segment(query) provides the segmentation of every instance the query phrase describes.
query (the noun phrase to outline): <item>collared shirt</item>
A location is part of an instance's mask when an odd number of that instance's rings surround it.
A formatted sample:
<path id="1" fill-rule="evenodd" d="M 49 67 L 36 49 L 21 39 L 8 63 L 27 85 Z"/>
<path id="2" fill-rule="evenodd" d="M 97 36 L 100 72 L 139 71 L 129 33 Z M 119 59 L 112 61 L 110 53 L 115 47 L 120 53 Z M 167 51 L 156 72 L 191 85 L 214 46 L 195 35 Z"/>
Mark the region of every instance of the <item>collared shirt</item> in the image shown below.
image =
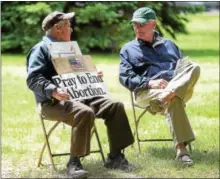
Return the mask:
<path id="1" fill-rule="evenodd" d="M 160 79 L 164 79 L 170 81 L 173 77 L 175 67 L 178 59 L 182 58 L 182 53 L 174 43 L 171 40 L 163 39 L 156 31 L 152 45 L 148 43 L 148 44 L 141 40 L 135 39 L 128 43 L 124 45 L 120 51 L 120 60 L 119 79 L 121 84 L 127 88 L 132 91 L 137 91 L 148 86 L 148 82 L 151 80 Z"/>

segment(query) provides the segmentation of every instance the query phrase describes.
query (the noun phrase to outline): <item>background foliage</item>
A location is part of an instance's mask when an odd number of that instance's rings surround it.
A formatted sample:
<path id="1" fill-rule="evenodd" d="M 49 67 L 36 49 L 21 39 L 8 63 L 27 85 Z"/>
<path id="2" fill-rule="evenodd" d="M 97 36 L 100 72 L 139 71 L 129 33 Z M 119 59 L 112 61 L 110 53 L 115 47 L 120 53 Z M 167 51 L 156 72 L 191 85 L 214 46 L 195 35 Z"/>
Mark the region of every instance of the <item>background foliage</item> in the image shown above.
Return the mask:
<path id="1" fill-rule="evenodd" d="M 76 15 L 72 23 L 74 32 L 73 31 L 72 40 L 77 40 L 83 52 L 88 52 L 92 50 L 111 51 L 117 51 L 123 43 L 133 38 L 133 30 L 131 25 L 129 22 L 133 13 L 137 8 L 147 6 L 154 9 L 158 18 L 158 29 L 162 35 L 167 32 L 169 34 L 174 38 L 176 38 L 176 34 L 181 33 L 187 33 L 185 26 L 185 24 L 188 20 L 186 14 L 191 13 L 195 13 L 204 9 L 200 6 L 181 7 L 176 8 L 175 2 L 106 2 L 88 2 L 84 1 L 78 2 L 74 1 L 70 2 L 18 2 L 1 2 L 1 8 L 2 12 L 1 19 L 2 42 L 1 46 L 2 48 L 2 52 L 13 51 L 26 53 L 33 45 L 39 41 L 44 34 L 41 28 L 41 22 L 47 14 L 55 10 L 65 12 L 75 11 Z"/>

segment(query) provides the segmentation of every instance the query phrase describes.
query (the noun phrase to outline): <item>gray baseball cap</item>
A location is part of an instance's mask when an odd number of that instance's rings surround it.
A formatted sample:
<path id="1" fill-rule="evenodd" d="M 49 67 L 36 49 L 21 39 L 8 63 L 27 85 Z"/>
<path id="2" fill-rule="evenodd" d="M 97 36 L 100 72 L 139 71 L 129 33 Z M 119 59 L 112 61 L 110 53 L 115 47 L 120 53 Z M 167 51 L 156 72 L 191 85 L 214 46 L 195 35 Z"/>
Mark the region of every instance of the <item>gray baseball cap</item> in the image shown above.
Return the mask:
<path id="1" fill-rule="evenodd" d="M 51 28 L 52 28 L 54 24 L 58 23 L 60 20 L 69 19 L 73 18 L 75 14 L 74 12 L 68 13 L 64 13 L 56 11 L 55 11 L 51 13 L 46 16 L 42 22 L 42 28 L 45 32 L 46 31 Z"/>

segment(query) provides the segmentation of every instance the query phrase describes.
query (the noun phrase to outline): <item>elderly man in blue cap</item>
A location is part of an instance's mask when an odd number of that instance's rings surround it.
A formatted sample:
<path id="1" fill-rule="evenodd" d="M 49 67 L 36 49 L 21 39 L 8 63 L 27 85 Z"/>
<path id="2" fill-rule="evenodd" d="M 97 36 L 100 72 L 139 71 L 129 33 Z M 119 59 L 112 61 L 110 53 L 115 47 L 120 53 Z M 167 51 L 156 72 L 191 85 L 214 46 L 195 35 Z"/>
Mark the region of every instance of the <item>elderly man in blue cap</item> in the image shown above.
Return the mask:
<path id="1" fill-rule="evenodd" d="M 136 102 L 142 107 L 146 107 L 151 114 L 164 114 L 169 124 L 177 152 L 176 157 L 182 164 L 189 166 L 193 164 L 193 162 L 186 148 L 187 145 L 195 139 L 194 135 L 185 110 L 185 104 L 192 96 L 194 87 L 200 75 L 200 68 L 197 64 L 187 61 L 183 56 L 176 44 L 170 40 L 162 38 L 156 30 L 156 15 L 154 11 L 147 7 L 141 7 L 133 13 L 132 23 L 136 38 L 124 45 L 120 52 L 120 73 L 119 75 L 120 83 L 134 93 Z"/>

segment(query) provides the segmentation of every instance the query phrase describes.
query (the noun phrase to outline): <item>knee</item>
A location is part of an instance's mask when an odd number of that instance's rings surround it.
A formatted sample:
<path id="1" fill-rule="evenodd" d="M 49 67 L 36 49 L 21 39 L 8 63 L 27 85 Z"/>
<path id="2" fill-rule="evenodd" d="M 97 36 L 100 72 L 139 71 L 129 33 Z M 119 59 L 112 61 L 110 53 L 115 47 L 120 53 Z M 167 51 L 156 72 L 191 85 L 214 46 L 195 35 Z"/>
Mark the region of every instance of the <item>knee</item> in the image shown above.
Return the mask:
<path id="1" fill-rule="evenodd" d="M 108 119 L 104 122 L 113 121 L 122 121 L 124 119 L 126 115 L 124 105 L 122 102 L 118 101 L 112 101 L 110 106 L 108 107 L 110 107 L 107 113 L 106 114 L 106 119 Z"/>
<path id="2" fill-rule="evenodd" d="M 201 69 L 200 70 L 200 66 L 198 64 L 194 63 L 193 66 L 193 71 L 192 72 L 194 77 L 197 79 L 199 78 Z"/>
<path id="3" fill-rule="evenodd" d="M 88 107 L 89 108 L 84 108 L 84 109 L 80 111 L 81 112 L 77 114 L 79 115 L 75 115 L 75 119 L 76 119 L 78 120 L 75 120 L 79 122 L 75 124 L 78 124 L 78 127 L 86 126 L 90 126 L 92 123 L 93 125 L 93 123 L 95 119 L 95 115 L 93 111 L 93 110 Z"/>
<path id="4" fill-rule="evenodd" d="M 79 110 L 74 114 L 74 118 L 77 119 L 84 121 L 93 121 L 95 119 L 95 115 L 92 109 L 88 107 L 83 107 L 83 108 Z"/>
<path id="5" fill-rule="evenodd" d="M 118 109 L 124 109 L 124 104 L 122 102 L 118 101 L 113 101 L 115 102 L 112 102 L 114 107 Z"/>
<path id="6" fill-rule="evenodd" d="M 194 73 L 199 75 L 200 73 L 201 68 L 200 67 L 197 63 L 192 63 L 193 70 L 193 74 Z"/>
<path id="7" fill-rule="evenodd" d="M 92 119 L 95 118 L 95 115 L 92 109 L 90 108 L 86 108 L 81 111 L 81 112 L 83 116 L 84 117 Z"/>
<path id="8" fill-rule="evenodd" d="M 123 103 L 119 101 L 114 101 L 113 104 L 113 108 L 112 106 L 113 110 L 111 110 L 111 114 L 114 115 L 124 115 L 125 113 L 125 108 Z"/>
<path id="9" fill-rule="evenodd" d="M 200 67 L 198 64 L 194 63 L 194 71 L 197 71 L 195 72 L 200 73 L 201 68 Z"/>

